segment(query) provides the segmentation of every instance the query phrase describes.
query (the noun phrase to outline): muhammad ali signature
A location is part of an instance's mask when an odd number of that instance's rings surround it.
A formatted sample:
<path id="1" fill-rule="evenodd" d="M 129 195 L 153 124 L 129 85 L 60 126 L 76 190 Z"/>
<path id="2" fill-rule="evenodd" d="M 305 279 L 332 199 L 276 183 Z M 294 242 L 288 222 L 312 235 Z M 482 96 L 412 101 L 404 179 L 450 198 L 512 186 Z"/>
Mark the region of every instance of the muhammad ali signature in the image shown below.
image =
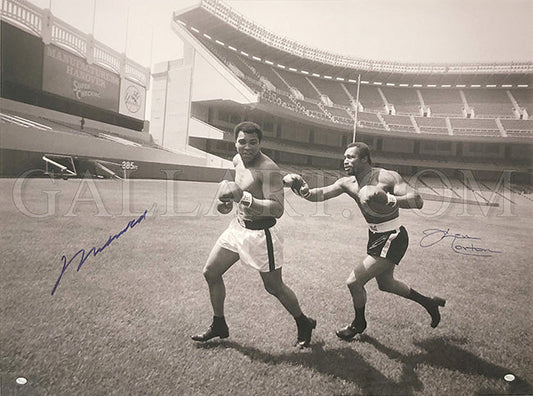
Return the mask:
<path id="1" fill-rule="evenodd" d="M 437 244 L 446 239 L 450 240 L 450 245 L 453 251 L 458 254 L 468 255 L 482 257 L 490 257 L 501 252 L 501 251 L 475 246 L 476 241 L 480 241 L 481 238 L 470 236 L 466 234 L 465 235 L 458 233 L 450 233 L 450 229 L 443 230 L 434 228 L 432 229 L 427 229 L 423 231 L 424 235 L 420 241 L 420 246 L 423 248 L 429 248 Z"/>
<path id="2" fill-rule="evenodd" d="M 124 228 L 118 233 L 114 235 L 109 237 L 107 241 L 101 248 L 92 247 L 87 253 L 84 248 L 80 250 L 73 256 L 67 261 L 67 257 L 63 255 L 61 259 L 63 266 L 60 274 L 57 280 L 51 293 L 51 295 L 54 295 L 63 275 L 68 268 L 72 261 L 77 258 L 79 259 L 79 263 L 77 269 L 78 272 L 87 259 L 92 255 L 94 257 L 101 252 L 113 242 L 130 229 L 134 227 L 146 218 L 147 210 L 145 210 L 143 214 L 136 219 L 129 221 L 125 228 Z"/>

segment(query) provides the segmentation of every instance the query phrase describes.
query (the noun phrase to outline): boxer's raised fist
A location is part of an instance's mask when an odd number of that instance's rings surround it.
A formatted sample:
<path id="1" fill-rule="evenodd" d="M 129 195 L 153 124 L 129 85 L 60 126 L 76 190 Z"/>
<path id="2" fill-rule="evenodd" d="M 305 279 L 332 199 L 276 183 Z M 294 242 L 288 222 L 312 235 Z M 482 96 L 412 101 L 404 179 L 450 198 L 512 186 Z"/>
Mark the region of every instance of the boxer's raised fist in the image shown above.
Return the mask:
<path id="1" fill-rule="evenodd" d="M 222 214 L 227 214 L 231 212 L 233 208 L 233 201 L 223 202 L 222 201 L 217 204 L 217 211 Z"/>
<path id="2" fill-rule="evenodd" d="M 296 194 L 301 196 L 305 196 L 309 191 L 309 187 L 307 183 L 303 178 L 303 177 L 297 174 L 288 174 L 283 177 L 283 183 L 285 187 L 289 187 Z"/>
<path id="3" fill-rule="evenodd" d="M 238 202 L 242 199 L 243 191 L 235 182 L 224 180 L 219 184 L 218 194 L 217 195 L 217 199 L 223 202 L 227 202 L 231 201 Z"/>
<path id="4" fill-rule="evenodd" d="M 364 205 L 370 205 L 371 203 L 380 204 L 386 205 L 388 201 L 387 195 L 385 191 L 380 187 L 371 185 L 367 185 L 362 187 L 359 191 L 358 195 L 359 195 L 360 202 Z"/>

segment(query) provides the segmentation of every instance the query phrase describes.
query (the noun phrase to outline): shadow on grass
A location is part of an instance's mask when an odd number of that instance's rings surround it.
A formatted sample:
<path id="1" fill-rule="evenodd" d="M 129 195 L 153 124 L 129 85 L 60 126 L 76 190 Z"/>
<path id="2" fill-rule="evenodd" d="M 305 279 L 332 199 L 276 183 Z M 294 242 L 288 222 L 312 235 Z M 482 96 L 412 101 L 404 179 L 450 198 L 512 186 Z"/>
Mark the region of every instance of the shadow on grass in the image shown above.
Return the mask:
<path id="1" fill-rule="evenodd" d="M 421 353 L 404 355 L 382 344 L 378 340 L 366 335 L 362 335 L 360 340 L 370 344 L 390 358 L 403 362 L 403 369 L 400 383 L 403 384 L 418 381 L 415 370 L 418 365 L 422 364 L 437 368 L 445 369 L 463 374 L 478 376 L 493 380 L 504 381 L 504 376 L 510 373 L 509 369 L 496 365 L 481 358 L 457 345 L 466 343 L 466 339 L 438 338 L 433 338 L 415 342 L 415 345 L 425 351 Z M 506 383 L 505 394 L 533 394 L 533 386 L 523 379 L 516 377 L 514 381 Z M 501 387 L 492 389 L 486 388 L 477 390 L 477 394 L 502 394 Z"/>
<path id="2" fill-rule="evenodd" d="M 370 344 L 378 351 L 403 364 L 402 373 L 398 381 L 391 380 L 365 360 L 358 352 L 351 347 L 332 349 L 324 349 L 324 343 L 313 344 L 309 349 L 301 351 L 295 350 L 291 352 L 277 355 L 269 354 L 251 346 L 242 345 L 233 341 L 224 341 L 216 343 L 197 344 L 199 348 L 211 349 L 216 348 L 231 348 L 254 360 L 268 364 L 288 364 L 306 367 L 321 373 L 350 382 L 359 387 L 364 394 L 396 394 L 409 395 L 417 391 L 422 391 L 424 386 L 417 374 L 417 366 L 424 365 L 469 375 L 484 377 L 491 380 L 504 381 L 503 377 L 511 371 L 507 369 L 489 362 L 458 346 L 467 342 L 465 338 L 431 338 L 414 343 L 424 352 L 412 354 L 403 354 L 394 349 L 382 344 L 374 338 L 364 334 L 354 342 L 362 342 Z M 516 376 L 515 380 L 506 384 L 505 394 L 533 394 L 533 385 Z M 476 394 L 502 394 L 502 387 L 494 388 L 483 388 L 478 390 Z"/>
<path id="3" fill-rule="evenodd" d="M 315 343 L 309 348 L 301 350 L 295 347 L 292 351 L 278 355 L 269 354 L 251 346 L 242 345 L 233 341 L 223 341 L 216 343 L 197 344 L 199 348 L 211 349 L 216 348 L 232 348 L 253 360 L 272 365 L 283 364 L 288 364 L 305 367 L 330 376 L 354 383 L 361 389 L 364 394 L 397 394 L 397 383 L 389 379 L 371 365 L 358 353 L 353 349 L 348 347 L 330 350 L 324 348 L 324 343 Z"/>

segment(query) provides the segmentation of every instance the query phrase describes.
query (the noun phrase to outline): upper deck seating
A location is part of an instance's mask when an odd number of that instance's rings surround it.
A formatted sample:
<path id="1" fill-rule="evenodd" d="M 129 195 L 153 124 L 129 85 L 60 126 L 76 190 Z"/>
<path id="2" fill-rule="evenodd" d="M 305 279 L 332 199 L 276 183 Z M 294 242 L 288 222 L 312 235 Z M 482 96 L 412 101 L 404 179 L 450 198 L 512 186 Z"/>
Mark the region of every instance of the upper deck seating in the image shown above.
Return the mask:
<path id="1" fill-rule="evenodd" d="M 415 120 L 417 123 L 421 132 L 421 133 L 442 134 L 447 135 L 449 133 L 445 118 L 439 117 L 416 117 Z"/>
<path id="2" fill-rule="evenodd" d="M 278 89 L 284 91 L 288 91 L 289 89 L 283 80 L 280 79 L 272 69 L 271 66 L 264 64 L 260 62 L 255 62 L 254 66 L 256 70 L 260 75 L 264 77 Z"/>
<path id="3" fill-rule="evenodd" d="M 388 102 L 393 105 L 397 113 L 404 113 L 416 115 L 420 115 L 420 110 L 421 104 L 418 97 L 415 89 L 409 88 L 401 88 L 383 87 L 381 88 Z"/>
<path id="4" fill-rule="evenodd" d="M 494 119 L 475 119 L 455 118 L 451 118 L 450 121 L 453 129 L 454 135 L 471 136 L 488 136 L 499 137 L 502 136 Z"/>
<path id="5" fill-rule="evenodd" d="M 338 105 L 347 106 L 352 107 L 351 100 L 347 94 L 344 90 L 339 82 L 321 79 L 319 78 L 309 78 L 313 83 L 322 94 L 326 95 L 330 98 L 332 102 Z M 355 101 L 356 96 L 353 94 L 353 98 Z M 345 86 L 350 85 L 354 85 L 352 84 L 345 84 Z"/>
<path id="6" fill-rule="evenodd" d="M 362 112 L 358 112 L 358 125 L 362 127 L 366 127 L 368 128 L 385 130 L 385 128 L 383 124 L 380 120 L 375 113 Z"/>
<path id="7" fill-rule="evenodd" d="M 500 117 L 513 117 L 513 107 L 512 103 L 504 90 L 500 89 L 465 89 L 464 92 L 468 105 L 472 108 L 474 108 L 475 116 L 481 118 Z"/>
<path id="8" fill-rule="evenodd" d="M 353 119 L 349 113 L 344 108 L 336 107 L 326 107 L 327 110 L 335 117 L 341 118 L 342 119 L 350 123 L 350 122 L 353 123 Z"/>
<path id="9" fill-rule="evenodd" d="M 463 104 L 458 90 L 454 89 L 419 89 L 425 105 L 430 107 L 432 116 L 442 115 L 441 116 L 463 116 Z"/>
<path id="10" fill-rule="evenodd" d="M 533 119 L 529 120 L 515 120 L 505 119 L 501 121 L 502 125 L 506 131 L 507 136 L 512 137 L 533 137 Z"/>
<path id="11" fill-rule="evenodd" d="M 517 102 L 519 106 L 526 109 L 530 117 L 533 117 L 533 89 L 528 89 L 524 88 L 522 89 L 515 89 L 511 90 L 511 93 Z"/>
<path id="12" fill-rule="evenodd" d="M 366 111 L 374 111 L 385 112 L 385 104 L 376 87 L 364 85 L 360 85 L 360 90 L 359 101 L 363 106 Z M 345 85 L 354 98 L 356 99 L 357 85 L 353 84 Z"/>
<path id="13" fill-rule="evenodd" d="M 319 100 L 319 95 L 313 87 L 309 82 L 303 75 L 289 71 L 277 70 L 277 71 L 291 87 L 298 89 L 302 93 L 305 98 L 309 98 Z"/>
<path id="14" fill-rule="evenodd" d="M 396 115 L 392 115 L 384 114 L 383 118 L 392 131 L 409 132 L 416 133 L 415 128 L 409 116 Z"/>

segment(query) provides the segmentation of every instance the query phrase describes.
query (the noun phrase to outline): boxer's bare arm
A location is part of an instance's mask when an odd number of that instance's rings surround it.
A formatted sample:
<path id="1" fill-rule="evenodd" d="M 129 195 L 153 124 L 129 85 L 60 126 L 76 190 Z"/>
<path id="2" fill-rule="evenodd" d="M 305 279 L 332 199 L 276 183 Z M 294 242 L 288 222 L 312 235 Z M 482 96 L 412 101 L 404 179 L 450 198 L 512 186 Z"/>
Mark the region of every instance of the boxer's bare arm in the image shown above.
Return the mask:
<path id="1" fill-rule="evenodd" d="M 302 195 L 306 200 L 314 202 L 319 202 L 327 200 L 338 196 L 345 192 L 343 185 L 347 178 L 341 178 L 332 184 L 321 188 L 316 188 L 310 189 L 308 193 L 302 191 Z"/>
<path id="2" fill-rule="evenodd" d="M 381 170 L 379 177 L 379 183 L 387 186 L 385 190 L 392 193 L 395 197 L 397 202 L 396 205 L 403 209 L 421 209 L 423 206 L 423 200 L 418 192 L 407 184 L 404 180 L 397 172 L 389 170 Z"/>

